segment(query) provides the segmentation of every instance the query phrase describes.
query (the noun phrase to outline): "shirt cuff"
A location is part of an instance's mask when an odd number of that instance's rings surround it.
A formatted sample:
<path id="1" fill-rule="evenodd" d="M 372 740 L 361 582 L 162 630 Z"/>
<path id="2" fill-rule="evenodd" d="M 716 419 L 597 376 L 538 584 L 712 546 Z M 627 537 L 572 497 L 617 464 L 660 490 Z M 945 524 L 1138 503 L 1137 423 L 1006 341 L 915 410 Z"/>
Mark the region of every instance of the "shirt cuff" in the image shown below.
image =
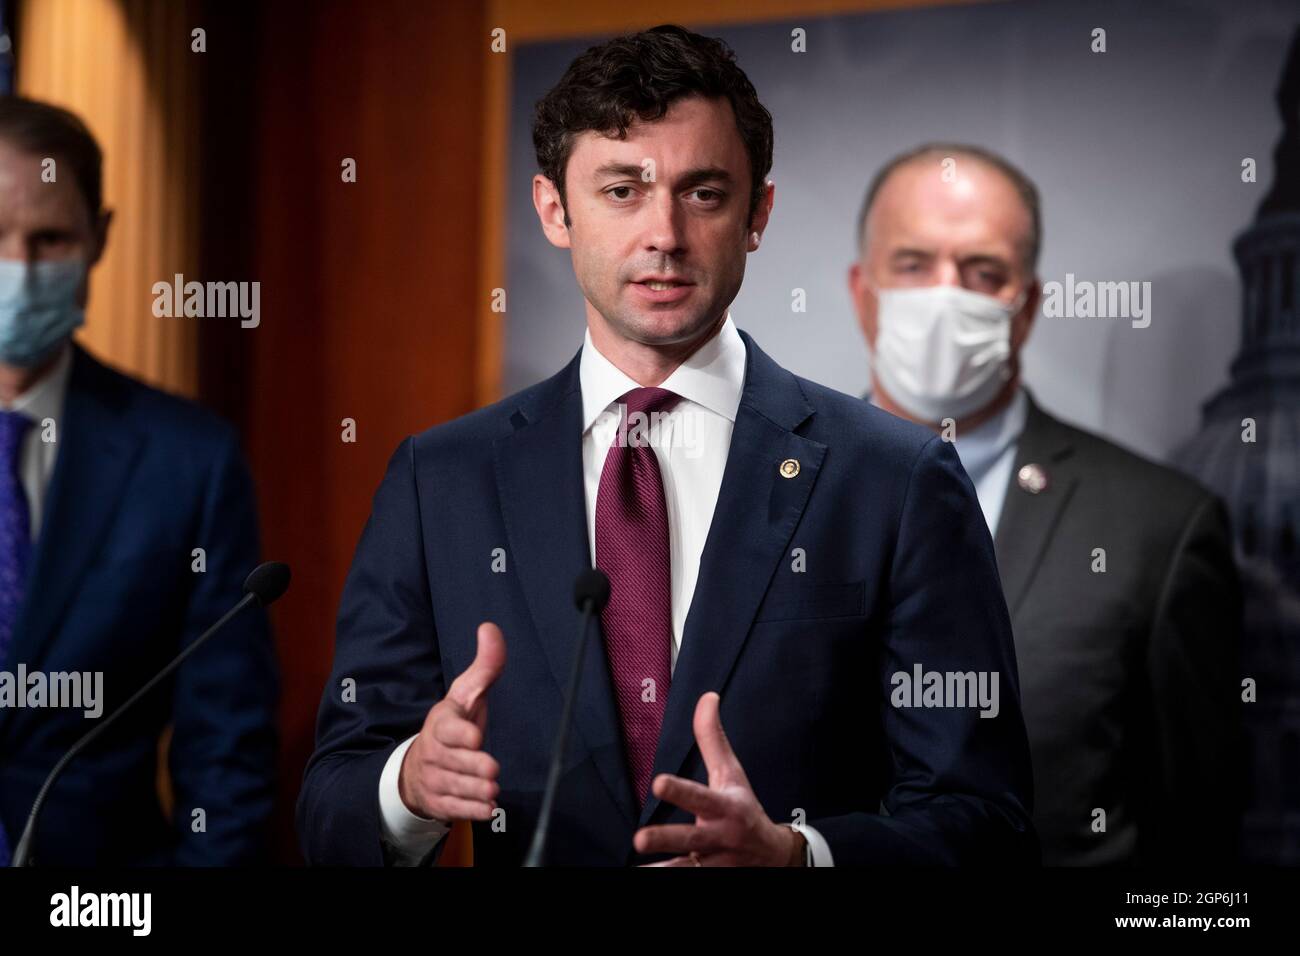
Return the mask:
<path id="1" fill-rule="evenodd" d="M 378 791 L 382 841 L 386 847 L 389 862 L 398 866 L 416 866 L 451 829 L 450 824 L 441 820 L 420 817 L 409 810 L 401 798 L 399 787 L 400 773 L 404 756 L 418 735 L 413 735 L 398 746 L 389 757 L 381 774 Z"/>
<path id="2" fill-rule="evenodd" d="M 805 853 L 805 864 L 812 866 L 834 866 L 833 857 L 827 841 L 817 830 L 806 824 L 782 824 L 802 834 L 807 842 L 807 847 Z"/>

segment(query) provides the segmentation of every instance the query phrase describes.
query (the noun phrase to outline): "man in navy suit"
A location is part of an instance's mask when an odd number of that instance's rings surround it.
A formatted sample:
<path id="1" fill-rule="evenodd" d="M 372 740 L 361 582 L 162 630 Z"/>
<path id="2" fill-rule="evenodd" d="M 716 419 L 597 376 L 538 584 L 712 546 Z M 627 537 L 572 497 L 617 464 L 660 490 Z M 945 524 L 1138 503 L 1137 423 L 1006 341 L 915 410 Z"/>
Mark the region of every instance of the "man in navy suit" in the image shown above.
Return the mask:
<path id="1" fill-rule="evenodd" d="M 1030 769 L 1009 624 L 990 541 L 974 492 L 952 447 L 923 429 L 785 371 L 733 324 L 729 310 L 773 208 L 771 118 L 725 45 L 669 26 L 592 47 L 536 108 L 534 201 L 546 238 L 569 251 L 587 305 L 584 347 L 559 374 L 497 404 L 405 440 L 391 459 L 355 556 L 339 610 L 335 660 L 298 806 L 303 853 L 318 864 L 408 864 L 433 860 L 452 821 L 472 820 L 477 865 L 519 865 L 533 835 L 580 627 L 572 583 L 592 563 L 612 581 L 599 639 L 586 645 L 571 745 L 564 757 L 547 858 L 550 864 L 811 865 L 882 863 L 995 863 L 1036 860 Z"/>
<path id="2" fill-rule="evenodd" d="M 88 299 L 87 273 L 104 251 L 111 215 L 101 208 L 101 160 L 98 145 L 76 116 L 46 104 L 8 96 L 0 102 L 0 862 L 7 863 L 42 781 L 63 753 L 239 600 L 245 575 L 259 562 L 253 491 L 234 430 L 200 408 L 113 372 L 70 341 Z M 34 861 L 44 865 L 245 863 L 263 856 L 273 788 L 277 678 L 267 622 L 261 609 L 247 609 L 71 764 L 51 791 L 35 836 Z M 160 740 L 167 725 L 172 728 L 167 759 L 174 805 L 170 820 L 164 817 L 157 792 Z M 78 707 L 54 698 L 54 686 L 78 689 Z"/>

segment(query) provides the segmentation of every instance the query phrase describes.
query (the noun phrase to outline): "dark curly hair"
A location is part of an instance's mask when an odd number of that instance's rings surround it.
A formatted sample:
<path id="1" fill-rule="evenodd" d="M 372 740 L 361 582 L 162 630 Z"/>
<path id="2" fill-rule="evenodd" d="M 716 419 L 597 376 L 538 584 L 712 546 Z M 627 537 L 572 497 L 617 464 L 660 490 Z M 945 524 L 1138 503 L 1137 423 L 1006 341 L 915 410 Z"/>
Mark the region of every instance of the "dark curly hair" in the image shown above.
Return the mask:
<path id="1" fill-rule="evenodd" d="M 751 219 L 761 203 L 773 155 L 773 128 L 771 114 L 761 103 L 751 82 L 735 61 L 735 54 L 723 41 L 694 33 L 676 25 L 661 25 L 639 33 L 618 37 L 593 47 L 574 60 L 557 85 L 536 104 L 532 137 L 540 171 L 557 186 L 568 220 L 565 196 L 565 171 L 576 134 L 590 130 L 624 139 L 629 126 L 637 119 L 648 122 L 662 118 L 675 101 L 693 95 L 728 98 L 750 161 L 752 180 L 749 213 Z"/>

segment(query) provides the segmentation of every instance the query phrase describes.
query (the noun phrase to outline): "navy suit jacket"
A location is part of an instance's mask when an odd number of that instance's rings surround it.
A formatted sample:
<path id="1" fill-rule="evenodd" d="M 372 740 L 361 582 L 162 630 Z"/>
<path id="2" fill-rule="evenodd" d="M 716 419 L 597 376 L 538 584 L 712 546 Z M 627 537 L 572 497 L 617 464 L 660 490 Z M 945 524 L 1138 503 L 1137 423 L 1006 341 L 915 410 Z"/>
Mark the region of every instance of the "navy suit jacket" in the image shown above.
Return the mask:
<path id="1" fill-rule="evenodd" d="M 64 410 L 55 432 L 59 448 L 6 670 L 103 672 L 103 717 L 127 698 L 240 599 L 243 579 L 257 563 L 259 548 L 253 492 L 234 429 L 195 405 L 157 391 L 108 368 L 75 346 Z M 40 865 L 157 864 L 230 864 L 256 860 L 265 846 L 273 793 L 277 675 L 265 612 L 249 607 L 69 765 L 47 800 L 36 836 L 34 858 Z M 77 709 L 0 709 L 0 815 L 14 845 L 42 780 L 62 754 L 95 724 Z M 175 800 L 174 824 L 163 817 L 156 789 L 160 735 L 169 722 L 173 728 L 168 763 Z M 194 548 L 205 548 L 206 572 L 191 571 Z M 206 831 L 194 832 L 195 808 L 204 810 Z"/>
<path id="2" fill-rule="evenodd" d="M 926 430 L 780 368 L 742 332 L 748 355 L 742 399 L 666 706 L 654 770 L 706 781 L 691 721 L 700 695 L 720 691 L 722 724 L 759 800 L 775 822 L 807 821 L 827 839 L 836 864 L 1004 862 L 1038 859 L 1031 817 L 1031 774 L 1010 628 L 991 543 L 974 491 L 952 446 Z M 322 697 L 316 740 L 299 799 L 298 824 L 305 857 L 315 864 L 382 864 L 377 790 L 382 768 L 398 743 L 419 730 L 427 712 L 475 656 L 477 624 L 490 619 L 501 626 L 508 646 L 504 673 L 490 690 L 484 749 L 500 762 L 499 821 L 473 823 L 476 865 L 519 865 L 533 834 L 579 629 L 572 584 L 590 561 L 582 473 L 579 357 L 558 375 L 503 401 L 405 440 L 392 457 L 355 555 L 340 605 L 333 672 Z M 551 830 L 548 863 L 621 865 L 649 861 L 631 846 L 638 825 L 691 821 L 691 815 L 652 796 L 641 809 L 634 801 L 603 645 L 590 641 Z M 982 719 L 974 708 L 894 708 L 891 676 L 919 662 L 928 671 L 991 671 L 1000 674 L 1000 715 Z M 778 473 L 785 458 L 800 462 L 794 479 Z M 506 571 L 493 571 L 494 550 L 505 552 Z M 355 702 L 341 696 L 347 678 L 355 680 Z"/>

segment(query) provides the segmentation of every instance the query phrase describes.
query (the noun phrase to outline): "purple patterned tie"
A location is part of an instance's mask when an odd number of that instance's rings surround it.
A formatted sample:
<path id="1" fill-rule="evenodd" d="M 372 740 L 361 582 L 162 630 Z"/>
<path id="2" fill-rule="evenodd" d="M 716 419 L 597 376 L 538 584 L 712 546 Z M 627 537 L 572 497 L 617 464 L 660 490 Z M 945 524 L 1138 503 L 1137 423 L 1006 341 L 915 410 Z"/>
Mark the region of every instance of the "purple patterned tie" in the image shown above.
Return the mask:
<path id="1" fill-rule="evenodd" d="M 20 412 L 0 410 L 0 667 L 8 667 L 12 644 L 13 632 L 23 597 L 27 566 L 31 545 L 29 506 L 19 473 L 21 444 L 28 428 L 34 423 Z M 0 822 L 0 866 L 8 866 L 11 854 L 8 838 L 2 822 Z"/>
<path id="2" fill-rule="evenodd" d="M 657 457 L 649 444 L 651 415 L 667 412 L 681 397 L 662 388 L 636 388 L 622 397 L 627 415 L 607 454 L 600 480 L 595 513 L 596 565 L 611 581 L 611 597 L 602 614 L 605 645 L 621 719 L 625 747 L 638 805 L 643 805 L 648 795 L 653 765 L 670 685 L 671 607 L 669 530 L 664 492 Z"/>

